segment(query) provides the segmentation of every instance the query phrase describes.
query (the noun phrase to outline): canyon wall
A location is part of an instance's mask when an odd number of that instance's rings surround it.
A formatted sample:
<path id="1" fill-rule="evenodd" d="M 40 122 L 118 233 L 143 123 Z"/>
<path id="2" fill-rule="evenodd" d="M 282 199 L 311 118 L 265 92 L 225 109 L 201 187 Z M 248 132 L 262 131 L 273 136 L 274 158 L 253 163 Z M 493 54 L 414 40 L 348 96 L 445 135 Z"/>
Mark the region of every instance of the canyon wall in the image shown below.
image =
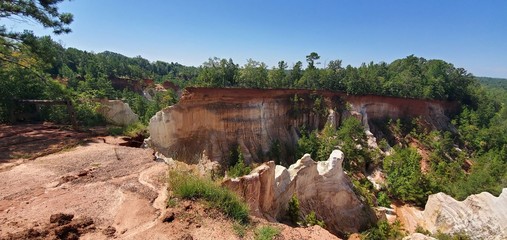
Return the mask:
<path id="1" fill-rule="evenodd" d="M 449 128 L 449 118 L 458 108 L 457 103 L 431 100 L 422 100 L 368 95 L 364 96 L 349 95 L 339 92 L 287 89 L 278 89 L 186 88 L 179 103 L 159 112 L 151 119 L 149 124 L 150 138 L 148 142 L 152 148 L 166 156 L 190 163 L 196 163 L 203 153 L 214 161 L 222 162 L 227 161 L 230 146 L 238 145 L 248 161 L 263 161 L 273 142 L 278 142 L 288 152 L 293 151 L 302 127 L 310 130 L 322 128 L 326 122 L 338 125 L 343 117 L 353 115 L 361 119 L 367 128 L 375 120 L 395 119 L 405 117 L 422 117 L 436 128 L 441 129 Z M 297 156 L 291 162 L 302 156 Z"/>

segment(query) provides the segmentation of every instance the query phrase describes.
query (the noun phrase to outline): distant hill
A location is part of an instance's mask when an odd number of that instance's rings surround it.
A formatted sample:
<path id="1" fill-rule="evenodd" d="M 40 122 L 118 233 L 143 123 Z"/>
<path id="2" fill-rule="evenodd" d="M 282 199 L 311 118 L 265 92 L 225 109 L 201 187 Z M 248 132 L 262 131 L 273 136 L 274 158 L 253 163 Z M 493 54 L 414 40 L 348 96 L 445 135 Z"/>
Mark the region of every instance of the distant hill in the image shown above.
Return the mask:
<path id="1" fill-rule="evenodd" d="M 496 88 L 501 88 L 507 90 L 507 79 L 503 78 L 499 78 L 483 77 L 476 77 L 476 78 L 479 82 L 481 84 L 487 87 Z"/>

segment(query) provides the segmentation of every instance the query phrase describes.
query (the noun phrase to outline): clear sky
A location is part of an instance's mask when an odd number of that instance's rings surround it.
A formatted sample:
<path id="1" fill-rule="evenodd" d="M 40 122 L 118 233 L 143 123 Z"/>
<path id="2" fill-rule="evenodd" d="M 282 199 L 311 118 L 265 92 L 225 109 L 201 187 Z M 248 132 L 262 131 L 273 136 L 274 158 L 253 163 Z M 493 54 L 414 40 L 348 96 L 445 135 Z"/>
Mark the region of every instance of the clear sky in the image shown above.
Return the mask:
<path id="1" fill-rule="evenodd" d="M 160 0 L 74 0 L 59 4 L 61 11 L 73 13 L 72 34 L 52 37 L 66 46 L 98 53 L 107 50 L 133 57 L 139 55 L 152 61 L 157 60 L 199 66 L 210 57 L 231 58 L 237 63 L 242 64 L 249 58 L 274 66 L 280 60 L 285 60 L 290 66 L 297 61 L 304 61 L 306 55 L 314 51 L 320 55 L 322 64 L 337 59 L 342 59 L 344 65 L 358 66 L 363 62 L 389 62 L 412 54 L 429 59 L 442 59 L 464 68 L 475 75 L 507 78 L 507 0 L 311 0 L 304 1 L 260 0 L 182 0 L 178 1 Z M 30 27 L 38 35 L 46 33 L 34 24 Z"/>

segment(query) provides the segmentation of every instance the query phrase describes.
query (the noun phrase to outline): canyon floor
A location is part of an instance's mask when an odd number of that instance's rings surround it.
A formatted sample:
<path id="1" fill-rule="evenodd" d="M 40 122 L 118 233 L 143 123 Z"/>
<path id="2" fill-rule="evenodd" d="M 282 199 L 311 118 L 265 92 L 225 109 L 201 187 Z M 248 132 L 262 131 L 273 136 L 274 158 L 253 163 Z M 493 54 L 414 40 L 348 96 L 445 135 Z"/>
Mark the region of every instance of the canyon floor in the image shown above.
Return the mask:
<path id="1" fill-rule="evenodd" d="M 100 132 L 76 132 L 59 126 L 47 125 L 24 125 L 12 126 L 0 125 L 0 214 L 0 239 L 196 239 L 239 239 L 233 228 L 234 223 L 218 212 L 197 201 L 180 201 L 173 207 L 167 208 L 167 163 L 155 161 L 152 149 L 126 147 L 124 139 L 108 136 L 98 136 Z M 271 225 L 280 229 L 281 233 L 277 239 L 337 239 L 321 227 L 301 228 L 293 228 L 279 223 L 270 223 L 263 219 L 253 218 L 251 226 L 247 229 L 245 239 L 252 239 L 257 226 Z"/>

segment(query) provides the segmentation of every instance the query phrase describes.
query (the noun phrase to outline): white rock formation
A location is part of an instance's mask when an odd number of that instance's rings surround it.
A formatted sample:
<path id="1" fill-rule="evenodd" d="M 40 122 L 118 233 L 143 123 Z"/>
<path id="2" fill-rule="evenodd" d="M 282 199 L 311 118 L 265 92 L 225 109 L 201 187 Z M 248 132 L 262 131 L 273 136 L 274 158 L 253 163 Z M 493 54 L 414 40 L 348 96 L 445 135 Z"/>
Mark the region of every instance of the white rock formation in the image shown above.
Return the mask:
<path id="1" fill-rule="evenodd" d="M 105 118 L 107 122 L 117 125 L 126 126 L 140 120 L 139 119 L 138 115 L 134 113 L 127 103 L 120 100 L 109 100 L 105 99 L 100 101 L 101 105 L 98 112 Z"/>
<path id="2" fill-rule="evenodd" d="M 313 211 L 319 219 L 324 220 L 329 231 L 338 235 L 342 235 L 346 232 L 358 232 L 365 229 L 377 220 L 372 209 L 361 201 L 354 191 L 351 181 L 342 169 L 343 153 L 335 149 L 327 161 L 314 162 L 308 153 L 287 169 L 281 166 L 275 166 L 273 162 L 266 163 L 258 167 L 250 174 L 239 178 L 227 180 L 222 184 L 235 191 L 247 201 L 254 215 L 262 215 L 268 218 L 282 219 L 285 215 L 289 200 L 295 194 L 300 202 L 301 218 Z"/>
<path id="3" fill-rule="evenodd" d="M 507 239 L 507 188 L 504 189 L 498 198 L 489 193 L 485 192 L 467 197 L 464 201 L 458 201 L 443 193 L 430 195 L 422 216 L 421 226 L 433 233 L 438 231 L 449 234 L 463 233 L 474 239 Z"/>

